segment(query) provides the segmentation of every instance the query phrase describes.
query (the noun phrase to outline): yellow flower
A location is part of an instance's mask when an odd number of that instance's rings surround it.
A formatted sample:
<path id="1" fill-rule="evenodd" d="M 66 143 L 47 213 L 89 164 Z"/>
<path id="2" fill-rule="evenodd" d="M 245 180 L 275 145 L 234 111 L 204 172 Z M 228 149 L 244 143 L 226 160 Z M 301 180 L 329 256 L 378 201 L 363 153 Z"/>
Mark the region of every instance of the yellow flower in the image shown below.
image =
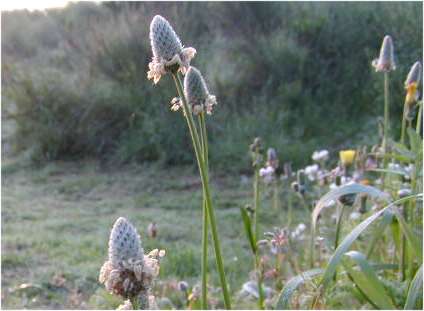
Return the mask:
<path id="1" fill-rule="evenodd" d="M 343 150 L 339 152 L 340 160 L 342 164 L 342 165 L 347 166 L 353 163 L 355 157 L 356 151 L 354 150 Z"/>
<path id="2" fill-rule="evenodd" d="M 417 100 L 418 96 L 418 90 L 417 83 L 410 83 L 406 88 L 407 91 L 405 100 L 408 105 L 410 105 L 414 103 Z"/>

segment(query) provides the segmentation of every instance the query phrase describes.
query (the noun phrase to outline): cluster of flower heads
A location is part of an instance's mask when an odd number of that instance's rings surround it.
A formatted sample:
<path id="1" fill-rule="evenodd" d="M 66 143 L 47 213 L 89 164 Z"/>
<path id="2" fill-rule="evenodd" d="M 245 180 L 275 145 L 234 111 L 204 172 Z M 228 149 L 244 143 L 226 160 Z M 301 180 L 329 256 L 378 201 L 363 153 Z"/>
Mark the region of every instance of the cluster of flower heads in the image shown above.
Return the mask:
<path id="1" fill-rule="evenodd" d="M 187 102 L 192 111 L 196 115 L 204 111 L 208 114 L 212 114 L 214 106 L 217 105 L 216 97 L 210 94 L 204 79 L 200 71 L 194 67 L 190 66 L 190 62 L 197 52 L 193 47 L 184 48 L 181 41 L 168 21 L 161 16 L 157 15 L 153 19 L 150 26 L 150 38 L 153 55 L 153 59 L 149 64 L 148 79 L 152 79 L 155 84 L 159 81 L 162 76 L 169 72 L 175 73 L 179 71 L 185 75 L 184 82 L 184 95 Z M 173 98 L 171 102 L 171 110 L 176 111 L 183 107 L 183 103 L 181 98 Z"/>
<path id="2" fill-rule="evenodd" d="M 133 225 L 121 216 L 115 223 L 111 231 L 109 242 L 108 259 L 102 266 L 99 277 L 99 282 L 105 285 L 106 290 L 113 294 L 129 300 L 121 308 L 128 308 L 131 304 L 131 300 L 137 299 L 139 306 L 143 309 L 153 308 L 154 304 L 154 296 L 150 295 L 149 291 L 154 280 L 157 276 L 159 272 L 159 259 L 165 255 L 165 251 L 156 249 L 145 255 L 142 248 L 140 237 Z"/>

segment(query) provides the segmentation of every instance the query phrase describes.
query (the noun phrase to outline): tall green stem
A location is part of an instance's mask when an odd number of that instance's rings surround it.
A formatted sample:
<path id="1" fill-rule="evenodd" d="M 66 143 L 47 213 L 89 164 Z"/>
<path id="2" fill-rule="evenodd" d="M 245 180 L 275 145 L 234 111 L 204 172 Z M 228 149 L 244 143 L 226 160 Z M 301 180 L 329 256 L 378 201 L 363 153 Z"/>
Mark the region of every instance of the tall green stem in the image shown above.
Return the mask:
<path id="1" fill-rule="evenodd" d="M 422 100 L 419 104 L 419 108 L 418 113 L 416 127 L 416 133 L 419 134 L 420 134 L 421 129 L 421 125 L 422 115 L 423 105 Z"/>
<path id="2" fill-rule="evenodd" d="M 203 208 L 202 241 L 202 262 L 201 266 L 202 280 L 202 309 L 207 310 L 207 284 L 208 246 L 208 219 L 207 208 L 206 203 L 205 194 L 203 191 Z M 200 127 L 202 152 L 205 164 L 208 171 L 208 147 L 204 111 L 199 116 L 199 123 Z"/>
<path id="3" fill-rule="evenodd" d="M 173 78 L 179 95 L 182 101 L 184 112 L 189 129 L 192 139 L 200 174 L 206 201 L 206 207 L 211 228 L 212 237 L 214 245 L 215 255 L 221 285 L 223 292 L 225 308 L 231 309 L 231 302 L 225 275 L 220 243 L 216 224 L 216 220 L 213 208 L 210 192 L 208 176 L 207 170 L 203 156 L 201 152 L 201 148 L 197 131 L 195 127 L 192 115 L 184 96 L 182 83 L 178 73 L 173 73 Z"/>
<path id="4" fill-rule="evenodd" d="M 340 235 L 342 220 L 345 209 L 345 204 L 342 204 L 340 212 L 338 216 L 338 218 L 336 226 L 336 231 L 334 249 L 336 250 L 338 246 L 339 243 Z M 337 278 L 336 273 L 334 275 L 334 281 Z"/>
<path id="5" fill-rule="evenodd" d="M 401 135 L 401 143 L 404 144 L 405 142 L 406 123 L 406 110 L 407 104 L 405 100 L 404 106 L 402 118 L 402 122 Z"/>
<path id="6" fill-rule="evenodd" d="M 383 164 L 383 168 L 386 169 L 388 165 L 388 157 L 386 157 L 387 151 L 387 143 L 389 136 L 390 129 L 389 118 L 389 76 L 388 72 L 385 72 L 384 75 L 384 123 L 383 140 L 383 144 L 382 144 L 384 156 Z M 383 173 L 383 188 L 385 185 L 385 173 Z"/>
<path id="7" fill-rule="evenodd" d="M 259 213 L 260 201 L 259 178 L 259 168 L 256 162 L 255 164 L 254 189 L 254 218 L 255 236 L 255 240 L 258 241 L 260 233 L 259 224 Z M 257 282 L 259 298 L 258 301 L 258 306 L 260 310 L 264 310 L 264 294 L 262 286 L 262 274 L 260 264 L 260 258 L 259 253 L 256 247 L 255 258 L 255 268 L 257 272 Z"/>

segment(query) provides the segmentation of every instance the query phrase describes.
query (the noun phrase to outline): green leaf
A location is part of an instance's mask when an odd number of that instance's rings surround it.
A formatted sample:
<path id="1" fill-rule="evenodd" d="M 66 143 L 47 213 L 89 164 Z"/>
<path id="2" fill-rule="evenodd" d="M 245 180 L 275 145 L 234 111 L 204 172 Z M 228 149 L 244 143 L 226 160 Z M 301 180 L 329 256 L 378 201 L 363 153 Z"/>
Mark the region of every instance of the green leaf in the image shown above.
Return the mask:
<path id="1" fill-rule="evenodd" d="M 406 302 L 404 308 L 406 310 L 415 309 L 422 309 L 423 284 L 423 266 L 421 265 L 410 285 L 408 293 Z M 420 302 L 420 306 L 417 306 L 418 302 Z"/>
<path id="2" fill-rule="evenodd" d="M 354 228 L 344 239 L 340 244 L 331 257 L 328 263 L 323 276 L 321 283 L 325 290 L 332 280 L 337 267 L 341 260 L 342 256 L 350 247 L 363 232 L 376 220 L 387 210 L 397 205 L 408 201 L 415 198 L 422 197 L 422 194 L 416 194 L 398 200 L 390 204 L 381 210 L 372 215 L 363 221 Z"/>
<path id="3" fill-rule="evenodd" d="M 245 230 L 246 234 L 250 244 L 251 249 L 253 253 L 256 253 L 256 242 L 255 238 L 253 234 L 251 220 L 246 209 L 244 208 L 240 208 L 241 213 Z"/>
<path id="4" fill-rule="evenodd" d="M 368 248 L 367 255 L 368 259 L 371 255 L 373 250 L 378 240 L 382 237 L 385 230 L 387 226 L 393 223 L 393 213 L 389 210 L 387 210 L 387 211 L 383 213 L 383 217 L 382 221 L 380 225 L 374 232 L 372 236 L 373 236 Z"/>
<path id="5" fill-rule="evenodd" d="M 277 303 L 275 309 L 280 310 L 286 310 L 291 309 L 290 305 L 290 301 L 293 294 L 298 287 L 307 281 L 322 274 L 324 270 L 316 268 L 318 269 L 312 269 L 304 272 L 294 277 L 288 281 L 282 290 L 278 298 Z"/>
<path id="6" fill-rule="evenodd" d="M 419 156 L 422 152 L 422 141 L 420 136 L 416 132 L 416 131 L 411 128 L 408 128 L 407 131 L 409 136 L 411 147 L 412 152 L 416 155 Z"/>
<path id="7" fill-rule="evenodd" d="M 365 255 L 357 251 L 350 251 L 344 255 L 354 260 L 356 264 L 360 267 L 362 273 L 359 272 L 350 267 L 349 264 L 344 265 L 346 269 L 352 277 L 358 287 L 360 287 L 362 291 L 378 308 L 383 309 L 395 309 L 395 306 L 391 302 L 391 298 L 387 294 L 385 289 L 372 267 L 366 259 Z"/>
<path id="8" fill-rule="evenodd" d="M 375 197 L 383 199 L 388 200 L 388 194 L 385 193 L 376 188 L 359 184 L 354 183 L 354 184 L 345 185 L 333 190 L 329 192 L 320 199 L 313 210 L 312 219 L 314 232 L 316 228 L 317 219 L 319 215 L 322 210 L 330 201 L 338 199 L 340 196 L 348 194 L 363 193 L 367 194 L 372 197 Z"/>
<path id="9" fill-rule="evenodd" d="M 394 212 L 397 219 L 399 223 L 401 229 L 407 240 L 410 244 L 412 250 L 417 257 L 420 263 L 422 263 L 423 252 L 422 247 L 422 242 L 420 242 L 418 238 L 414 234 L 402 215 L 401 215 L 397 209 L 394 209 Z"/>

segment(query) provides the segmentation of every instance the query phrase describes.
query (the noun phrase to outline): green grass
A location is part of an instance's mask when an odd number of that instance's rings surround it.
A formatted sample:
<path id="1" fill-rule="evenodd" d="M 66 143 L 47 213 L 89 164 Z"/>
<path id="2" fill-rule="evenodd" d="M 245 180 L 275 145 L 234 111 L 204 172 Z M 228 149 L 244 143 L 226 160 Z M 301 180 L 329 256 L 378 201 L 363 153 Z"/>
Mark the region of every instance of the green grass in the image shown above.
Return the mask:
<path id="1" fill-rule="evenodd" d="M 41 168 L 30 168 L 5 161 L 2 170 L 2 304 L 4 308 L 115 308 L 118 301 L 106 293 L 97 281 L 99 270 L 107 256 L 107 243 L 110 230 L 115 220 L 120 216 L 127 217 L 138 229 L 146 252 L 154 248 L 164 248 L 167 254 L 161 265 L 160 281 L 185 280 L 192 285 L 200 282 L 201 238 L 201 184 L 196 172 L 191 166 L 164 170 L 155 165 L 132 166 L 116 169 L 105 169 L 93 162 L 75 163 L 53 163 Z M 212 186 L 223 251 L 226 272 L 232 294 L 236 295 L 242 284 L 248 280 L 251 268 L 249 247 L 244 235 L 239 208 L 251 202 L 251 183 L 241 183 L 241 176 L 212 175 Z M 262 217 L 264 228 L 278 227 L 285 217 L 272 209 L 270 200 L 264 199 Z M 158 235 L 156 239 L 148 238 L 147 227 L 152 220 L 158 223 Z M 208 260 L 212 270 L 211 285 L 218 287 L 218 276 L 215 270 L 215 260 L 212 254 Z M 243 307 L 255 307 L 254 301 L 251 306 L 243 303 Z M 298 218 L 304 211 L 298 210 Z M 25 288 L 18 288 L 23 284 L 27 284 Z"/>

